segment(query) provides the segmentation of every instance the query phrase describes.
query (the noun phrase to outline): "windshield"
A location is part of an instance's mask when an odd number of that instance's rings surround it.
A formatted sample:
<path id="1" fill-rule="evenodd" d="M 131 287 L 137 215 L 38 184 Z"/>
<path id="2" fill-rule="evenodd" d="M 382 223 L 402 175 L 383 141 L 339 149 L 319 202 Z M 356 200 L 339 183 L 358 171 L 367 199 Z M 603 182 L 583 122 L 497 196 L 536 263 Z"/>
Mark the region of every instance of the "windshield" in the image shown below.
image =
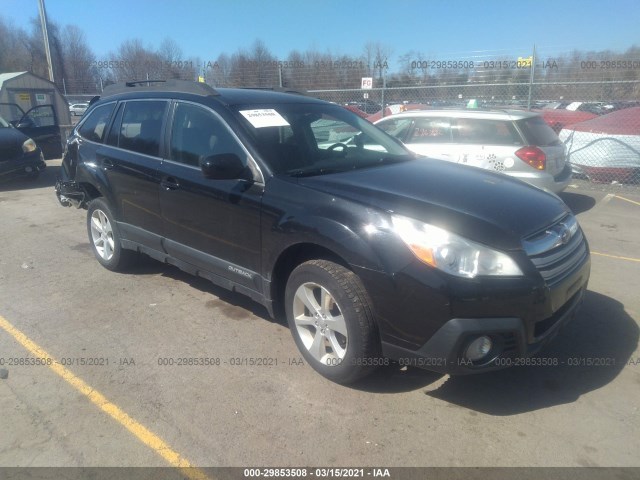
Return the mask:
<path id="1" fill-rule="evenodd" d="M 383 164 L 410 160 L 415 157 L 399 143 L 362 118 L 339 106 L 328 104 L 301 104 L 291 104 L 236 106 L 236 115 L 252 139 L 256 148 L 274 173 L 296 176 L 313 176 L 375 166 Z"/>

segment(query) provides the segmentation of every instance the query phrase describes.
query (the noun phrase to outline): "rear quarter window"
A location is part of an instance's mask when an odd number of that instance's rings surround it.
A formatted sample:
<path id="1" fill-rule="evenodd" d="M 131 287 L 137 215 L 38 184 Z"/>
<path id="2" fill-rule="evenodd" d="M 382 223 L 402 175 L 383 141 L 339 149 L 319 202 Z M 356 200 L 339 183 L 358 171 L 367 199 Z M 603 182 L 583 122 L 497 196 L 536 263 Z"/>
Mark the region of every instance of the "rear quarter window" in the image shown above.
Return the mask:
<path id="1" fill-rule="evenodd" d="M 83 123 L 78 130 L 78 134 L 82 137 L 88 140 L 100 143 L 103 141 L 105 133 L 106 127 L 108 123 L 115 106 L 115 102 L 97 107 L 94 109 Z"/>
<path id="2" fill-rule="evenodd" d="M 114 128 L 118 128 L 118 147 L 142 154 L 158 157 L 159 155 L 162 131 L 162 124 L 167 105 L 167 101 L 145 100 L 133 100 L 126 102 L 122 116 L 122 120 L 120 126 L 114 125 Z"/>
<path id="3" fill-rule="evenodd" d="M 557 135 L 551 127 L 544 121 L 542 117 L 536 116 L 517 121 L 518 128 L 521 130 L 529 145 L 544 146 L 550 146 L 559 145 L 560 141 Z"/>

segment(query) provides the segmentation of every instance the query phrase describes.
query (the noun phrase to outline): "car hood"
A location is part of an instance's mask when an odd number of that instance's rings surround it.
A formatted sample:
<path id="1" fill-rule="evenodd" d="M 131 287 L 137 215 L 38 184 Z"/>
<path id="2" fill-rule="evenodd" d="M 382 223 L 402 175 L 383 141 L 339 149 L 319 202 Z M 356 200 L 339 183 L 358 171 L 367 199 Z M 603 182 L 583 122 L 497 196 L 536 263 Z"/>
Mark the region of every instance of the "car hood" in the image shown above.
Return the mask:
<path id="1" fill-rule="evenodd" d="M 502 249 L 521 249 L 521 239 L 547 227 L 568 213 L 569 209 L 560 198 L 528 184 L 504 175 L 473 167 L 459 165 L 444 161 L 420 159 L 391 165 L 298 179 L 300 185 L 381 210 L 406 216 L 438 226 L 476 241 Z"/>

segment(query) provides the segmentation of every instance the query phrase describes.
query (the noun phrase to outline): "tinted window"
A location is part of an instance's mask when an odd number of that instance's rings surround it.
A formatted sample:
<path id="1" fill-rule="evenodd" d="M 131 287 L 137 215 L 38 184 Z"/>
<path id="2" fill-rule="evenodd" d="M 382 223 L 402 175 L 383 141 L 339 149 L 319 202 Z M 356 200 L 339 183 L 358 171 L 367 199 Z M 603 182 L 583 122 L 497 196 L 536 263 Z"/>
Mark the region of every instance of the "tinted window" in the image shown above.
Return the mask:
<path id="1" fill-rule="evenodd" d="M 558 137 L 551 127 L 545 123 L 541 116 L 536 116 L 518 121 L 518 126 L 522 131 L 529 144 L 540 146 L 549 146 L 559 144 L 560 142 Z"/>
<path id="2" fill-rule="evenodd" d="M 499 120 L 468 118 L 458 118 L 454 127 L 455 139 L 458 143 L 469 144 L 498 145 L 521 145 L 522 142 L 517 131 L 511 122 Z"/>
<path id="3" fill-rule="evenodd" d="M 121 124 L 119 134 L 118 146 L 132 151 L 152 156 L 159 156 L 160 143 L 162 128 L 162 123 L 167 104 L 165 101 L 128 101 L 125 105 Z"/>
<path id="4" fill-rule="evenodd" d="M 100 106 L 94 109 L 80 127 L 78 131 L 79 135 L 88 140 L 101 143 L 105 134 L 105 129 L 115 106 L 115 103 L 108 104 Z"/>
<path id="5" fill-rule="evenodd" d="M 170 159 L 182 163 L 193 166 L 199 166 L 201 161 L 208 156 L 226 153 L 233 153 L 239 156 L 242 160 L 246 162 L 246 154 L 222 121 L 209 111 L 190 104 L 179 103 L 176 107 L 173 120 L 170 148 Z"/>
<path id="6" fill-rule="evenodd" d="M 447 143 L 451 143 L 451 128 L 450 121 L 445 118 L 416 118 L 413 130 L 407 142 L 414 144 Z"/>

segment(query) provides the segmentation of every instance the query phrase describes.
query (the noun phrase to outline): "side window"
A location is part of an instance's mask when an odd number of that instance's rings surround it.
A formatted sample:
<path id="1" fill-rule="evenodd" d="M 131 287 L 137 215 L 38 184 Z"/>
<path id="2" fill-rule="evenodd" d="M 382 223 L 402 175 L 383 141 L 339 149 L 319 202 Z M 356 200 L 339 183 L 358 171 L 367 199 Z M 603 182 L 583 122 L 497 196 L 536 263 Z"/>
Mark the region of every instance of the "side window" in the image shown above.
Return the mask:
<path id="1" fill-rule="evenodd" d="M 390 135 L 402 141 L 404 141 L 406 137 L 407 133 L 410 128 L 412 123 L 412 119 L 408 118 L 397 118 L 378 123 L 376 126 L 380 128 Z"/>
<path id="2" fill-rule="evenodd" d="M 511 145 L 520 143 L 519 136 L 517 132 L 511 123 L 499 120 L 459 118 L 455 130 L 458 143 L 469 144 L 500 145 Z"/>
<path id="3" fill-rule="evenodd" d="M 118 144 L 119 147 L 143 154 L 153 156 L 159 156 L 162 128 L 162 123 L 167 105 L 167 101 L 128 101 L 124 106 L 121 125 L 120 124 Z"/>
<path id="4" fill-rule="evenodd" d="M 52 105 L 40 105 L 42 106 L 37 106 L 28 111 L 23 120 L 31 124 L 36 127 L 55 126 L 56 124 L 56 119 L 54 111 Z"/>
<path id="5" fill-rule="evenodd" d="M 415 126 L 407 143 L 420 144 L 443 143 L 449 143 L 452 141 L 451 136 L 451 128 L 450 121 L 445 118 L 417 118 L 415 121 Z"/>
<path id="6" fill-rule="evenodd" d="M 178 103 L 175 110 L 171 131 L 170 150 L 169 158 L 174 161 L 199 168 L 201 160 L 209 156 L 227 153 L 233 153 L 246 162 L 246 154 L 223 122 L 209 111 L 194 105 L 182 103 Z"/>
<path id="7" fill-rule="evenodd" d="M 100 106 L 94 109 L 78 130 L 79 135 L 88 140 L 101 143 L 104 140 L 105 130 L 116 104 L 112 103 L 110 104 Z"/>

